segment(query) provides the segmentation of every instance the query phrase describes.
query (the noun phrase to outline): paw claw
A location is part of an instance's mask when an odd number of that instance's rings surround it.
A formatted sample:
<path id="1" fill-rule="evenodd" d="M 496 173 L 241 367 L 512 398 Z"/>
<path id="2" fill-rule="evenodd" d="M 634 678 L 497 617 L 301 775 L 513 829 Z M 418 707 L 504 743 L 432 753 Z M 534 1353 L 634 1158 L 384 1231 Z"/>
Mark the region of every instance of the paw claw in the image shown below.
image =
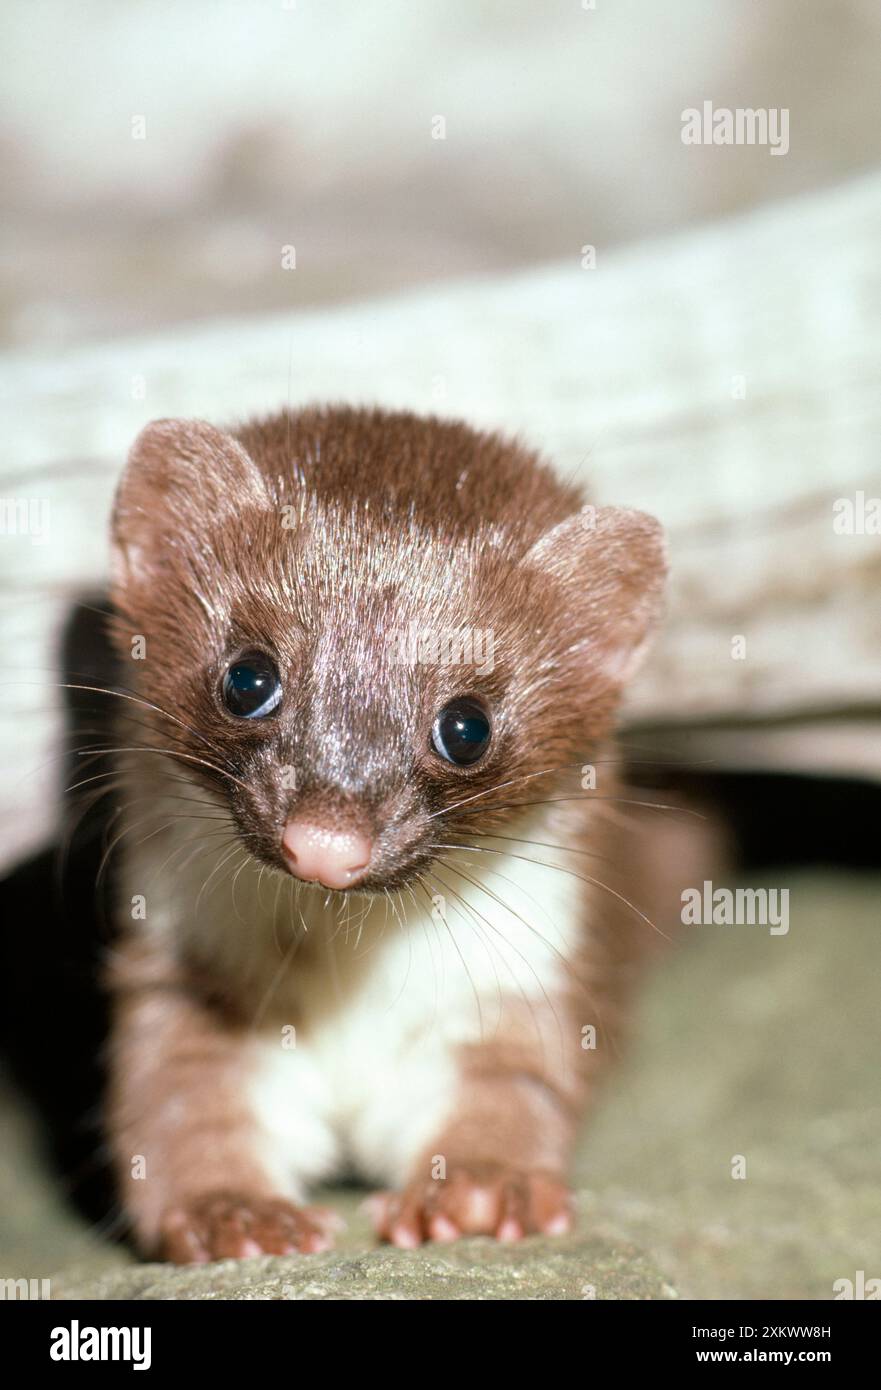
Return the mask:
<path id="1" fill-rule="evenodd" d="M 500 1242 L 507 1243 L 512 1243 L 521 1240 L 525 1233 L 523 1228 L 519 1222 L 509 1219 L 501 1223 L 497 1231 L 497 1237 Z"/>
<path id="2" fill-rule="evenodd" d="M 555 1236 L 565 1235 L 571 1232 L 573 1225 L 573 1219 L 570 1212 L 565 1211 L 557 1214 L 552 1217 L 543 1224 L 541 1229 L 544 1234 Z"/>
<path id="3" fill-rule="evenodd" d="M 441 1243 L 450 1243 L 459 1238 L 461 1233 L 456 1225 L 446 1216 L 441 1215 L 433 1217 L 429 1223 L 429 1233 L 432 1240 Z"/>
<path id="4" fill-rule="evenodd" d="M 533 1233 L 564 1235 L 573 1227 L 568 1189 L 557 1177 L 549 1173 L 512 1170 L 502 1165 L 481 1165 L 453 1168 L 446 1179 L 413 1181 L 402 1193 L 377 1193 L 364 1204 L 380 1239 L 403 1248 L 413 1248 L 426 1239 L 445 1244 L 472 1235 L 491 1236 L 504 1243 L 514 1243 Z"/>
<path id="5" fill-rule="evenodd" d="M 211 1193 L 168 1211 L 160 1226 L 159 1257 L 175 1263 L 206 1263 L 213 1260 L 255 1258 L 266 1254 L 277 1255 L 324 1252 L 332 1247 L 332 1233 L 327 1212 L 314 1213 L 280 1198 L 253 1198 L 233 1193 Z"/>

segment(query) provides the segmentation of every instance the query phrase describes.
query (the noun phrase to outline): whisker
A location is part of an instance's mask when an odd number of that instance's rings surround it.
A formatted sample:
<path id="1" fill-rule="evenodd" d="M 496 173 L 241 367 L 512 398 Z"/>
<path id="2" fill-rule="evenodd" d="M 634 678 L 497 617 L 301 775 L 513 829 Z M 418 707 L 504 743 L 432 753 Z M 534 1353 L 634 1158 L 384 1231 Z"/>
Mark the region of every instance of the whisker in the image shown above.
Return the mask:
<path id="1" fill-rule="evenodd" d="M 89 684 L 82 684 L 67 682 L 52 682 L 55 688 L 67 689 L 107 695 L 126 700 L 148 709 L 177 725 L 210 747 L 212 743 L 201 732 L 162 707 L 135 694 L 123 690 Z"/>
<path id="2" fill-rule="evenodd" d="M 213 843 L 225 832 L 221 831 L 206 832 L 197 839 L 195 844 L 187 858 L 183 860 L 177 868 L 176 873 L 183 874 L 187 867 L 201 854 L 210 852 L 218 856 L 227 846 L 236 842 L 236 837 L 234 833 L 228 834 L 225 839 L 221 839 L 219 844 Z M 175 856 L 192 845 L 192 841 L 189 837 L 172 849 L 151 877 L 150 887 L 171 864 Z"/>
<path id="3" fill-rule="evenodd" d="M 438 971 L 431 935 L 428 928 L 428 921 L 437 930 L 430 911 L 432 904 L 426 886 L 419 878 L 416 885 L 421 887 L 426 894 L 429 904 L 429 912 L 424 911 L 411 884 L 407 884 L 407 890 L 412 900 L 416 913 L 416 920 L 421 927 L 432 969 L 434 988 L 434 999 L 432 1011 L 427 1032 L 432 1033 L 437 1023 L 439 1007 Z M 443 969 L 443 960 L 441 951 L 441 966 Z"/>
<path id="4" fill-rule="evenodd" d="M 509 938 L 484 915 L 479 908 L 473 908 L 489 930 L 502 938 L 506 947 L 511 949 L 521 960 L 527 968 L 541 991 L 547 1005 L 551 1012 L 558 1027 L 560 1027 L 560 1021 L 556 1011 L 542 983 L 541 978 L 532 963 Z M 502 955 L 502 959 L 507 968 L 514 983 L 520 991 L 525 1005 L 527 1004 L 532 1021 L 532 1026 L 535 1030 L 536 1037 L 542 1045 L 542 1053 L 543 1051 L 543 1041 L 541 1028 L 536 1020 L 535 1013 L 535 1007 L 521 983 L 517 978 L 516 974 L 509 960 L 503 959 L 505 958 L 496 946 L 497 954 Z M 483 884 L 476 883 L 467 874 L 462 872 L 448 859 L 439 860 L 445 869 L 449 869 L 451 873 L 457 874 L 465 883 L 470 883 L 472 888 L 477 888 L 478 891 L 485 892 L 489 898 L 494 898 L 500 905 L 514 916 L 521 916 L 512 909 L 507 907 L 507 905 Z M 467 908 L 471 908 L 472 905 L 452 885 L 446 883 L 440 877 L 439 882 L 461 902 Z M 499 1027 L 502 1022 L 502 985 L 499 980 L 499 977 L 493 965 L 493 973 L 495 973 L 497 986 L 499 986 Z M 532 927 L 521 917 L 521 921 L 528 930 L 534 931 L 541 941 L 545 941 L 541 934 Z M 560 1029 L 560 1041 L 564 1039 Z"/>
<path id="5" fill-rule="evenodd" d="M 196 899 L 193 915 L 197 918 L 203 895 L 206 891 L 211 881 L 214 877 L 228 862 L 235 852 L 237 848 L 242 848 L 237 841 L 233 843 L 231 851 L 225 856 L 217 862 L 209 875 L 203 882 Z"/>
<path id="6" fill-rule="evenodd" d="M 125 700 L 150 710 L 175 724 L 211 748 L 211 741 L 196 728 L 186 722 L 162 707 L 126 689 L 107 687 L 91 683 L 70 682 L 53 680 L 44 684 L 37 681 L 5 681 L 2 687 L 29 686 L 39 689 L 52 689 L 75 690 L 88 693 L 100 694 Z"/>
<path id="7" fill-rule="evenodd" d="M 467 846 L 457 845 L 451 847 L 470 849 L 480 852 L 491 853 L 520 860 L 524 862 L 570 874 L 583 882 L 603 889 L 619 900 L 638 916 L 666 941 L 671 940 L 660 928 L 626 897 L 610 886 L 591 876 L 582 874 L 566 866 L 548 863 L 534 858 L 505 850 L 495 850 L 489 847 Z M 446 849 L 451 846 L 439 846 Z"/>
<path id="8" fill-rule="evenodd" d="M 574 968 L 570 961 L 539 933 L 539 938 L 548 949 L 553 950 L 562 964 L 565 972 L 585 994 L 595 1014 L 598 1023 L 603 1032 L 609 1039 L 613 1051 L 620 1060 L 620 1051 L 615 1036 L 614 1031 L 606 1028 L 603 1009 L 590 985 L 590 980 Z M 552 1002 L 550 1006 L 558 1027 L 558 1034 L 562 1050 L 564 1046 L 560 1022 Z M 496 871 L 486 870 L 494 877 L 499 878 L 515 887 L 514 881 Z M 483 888 L 483 885 L 475 884 L 475 886 Z M 541 979 L 537 980 L 541 988 Z"/>
<path id="9" fill-rule="evenodd" d="M 160 813 L 160 808 L 154 807 L 148 814 L 136 821 L 124 826 L 120 833 L 105 849 L 96 877 L 96 888 L 100 887 L 112 854 L 125 837 Z M 184 813 L 171 813 L 161 825 L 137 842 L 138 847 L 160 831 L 172 828 L 175 820 L 189 821 L 195 819 L 219 820 L 219 817 L 193 817 Z M 131 801 L 117 808 L 112 819 L 117 820 L 132 803 Z M 221 832 L 201 832 L 205 835 L 217 834 Z"/>
<path id="10" fill-rule="evenodd" d="M 611 862 L 607 856 L 601 855 L 594 851 L 581 847 L 563 845 L 496 833 L 491 831 L 487 832 L 478 832 L 469 827 L 469 834 L 478 839 L 486 838 L 552 849 L 562 853 L 575 853 L 606 862 Z M 479 849 L 478 846 L 467 845 L 467 848 Z"/>
<path id="11" fill-rule="evenodd" d="M 535 778 L 569 770 L 573 767 L 579 767 L 584 765 L 584 758 L 573 762 L 522 775 L 497 784 L 490 788 L 485 789 L 430 815 L 427 819 L 431 820 L 440 815 L 450 814 L 462 806 L 504 789 L 504 788 L 535 779 Z"/>
<path id="12" fill-rule="evenodd" d="M 252 1023 L 252 1031 L 256 1034 L 258 1030 L 280 981 L 283 977 L 300 945 L 302 938 L 294 934 L 272 979 L 255 1011 Z"/>
<path id="13" fill-rule="evenodd" d="M 690 807 L 638 800 L 627 798 L 599 795 L 591 792 L 580 796 L 571 796 L 555 797 L 532 801 L 523 801 L 494 805 L 490 808 L 493 812 L 521 807 L 529 807 L 542 806 L 564 802 L 585 801 L 606 802 L 641 807 L 655 810 L 675 812 L 705 820 L 705 815 Z M 483 812 L 487 808 L 473 808 L 460 814 L 465 815 Z"/>
<path id="14" fill-rule="evenodd" d="M 179 752 L 172 749 L 160 748 L 149 746 L 126 746 L 128 747 L 104 748 L 91 750 L 95 753 L 117 753 L 148 752 L 174 758 L 181 758 L 206 767 L 219 775 L 227 778 L 245 791 L 249 791 L 247 784 L 233 774 L 211 762 L 193 755 Z"/>
<path id="15" fill-rule="evenodd" d="M 447 892 L 452 893 L 461 906 L 468 914 L 472 921 L 491 967 L 496 981 L 497 1003 L 496 1027 L 493 1036 L 496 1036 L 501 1025 L 504 1009 L 502 987 L 494 957 L 501 954 L 483 930 L 483 925 L 490 927 L 491 925 L 476 906 L 471 904 L 453 885 L 442 883 Z M 529 1003 L 528 999 L 518 982 L 509 962 L 502 958 L 514 983 L 520 987 L 524 998 L 524 1002 Z M 482 1041 L 486 1040 L 482 1033 Z"/>
<path id="16" fill-rule="evenodd" d="M 247 930 L 249 925 L 241 915 L 238 908 L 236 900 L 236 887 L 240 876 L 244 868 L 251 858 L 250 854 L 238 867 L 233 875 L 231 887 L 231 902 L 236 916 L 240 924 Z"/>
<path id="17" fill-rule="evenodd" d="M 407 968 L 403 982 L 399 991 L 389 1006 L 389 1013 L 396 1006 L 404 994 L 409 979 L 412 966 L 412 937 L 409 933 L 405 933 L 408 944 L 408 955 Z M 398 916 L 390 890 L 386 887 L 383 894 L 387 900 L 386 919 L 387 924 L 388 907 L 390 907 L 403 931 L 403 924 Z M 385 930 L 384 923 L 383 934 Z"/>
<path id="18" fill-rule="evenodd" d="M 443 911 L 438 907 L 438 913 L 462 965 L 468 979 L 475 1001 L 481 1038 L 484 1038 L 484 1025 L 482 1005 L 479 994 L 464 956 Z M 427 874 L 431 882 L 433 875 Z M 436 905 L 432 901 L 432 906 Z"/>

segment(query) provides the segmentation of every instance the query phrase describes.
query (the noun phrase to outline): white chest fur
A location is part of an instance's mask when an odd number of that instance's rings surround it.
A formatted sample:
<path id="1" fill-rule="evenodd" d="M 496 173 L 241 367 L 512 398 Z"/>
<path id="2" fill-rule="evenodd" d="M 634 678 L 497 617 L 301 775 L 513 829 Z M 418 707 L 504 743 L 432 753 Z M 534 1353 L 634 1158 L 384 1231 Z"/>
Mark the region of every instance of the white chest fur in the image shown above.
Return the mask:
<path id="1" fill-rule="evenodd" d="M 560 1048 L 559 1032 L 547 1034 L 548 1001 L 559 995 L 583 931 L 583 908 L 578 879 L 555 865 L 578 863 L 572 856 L 500 840 L 482 840 L 484 851 L 451 850 L 414 892 L 383 898 L 326 901 L 318 891 L 283 883 L 280 892 L 249 862 L 235 880 L 203 892 L 198 911 L 192 906 L 212 866 L 203 859 L 160 889 L 161 924 L 192 933 L 243 980 L 252 977 L 255 952 L 263 962 L 251 1049 L 249 1090 L 265 1161 L 280 1187 L 299 1199 L 308 1185 L 348 1166 L 375 1182 L 399 1183 L 417 1154 L 439 1133 L 455 1099 L 457 1049 L 496 1036 L 511 1000 L 533 1011 L 542 1047 Z M 519 833 L 547 840 L 547 827 L 532 824 Z"/>

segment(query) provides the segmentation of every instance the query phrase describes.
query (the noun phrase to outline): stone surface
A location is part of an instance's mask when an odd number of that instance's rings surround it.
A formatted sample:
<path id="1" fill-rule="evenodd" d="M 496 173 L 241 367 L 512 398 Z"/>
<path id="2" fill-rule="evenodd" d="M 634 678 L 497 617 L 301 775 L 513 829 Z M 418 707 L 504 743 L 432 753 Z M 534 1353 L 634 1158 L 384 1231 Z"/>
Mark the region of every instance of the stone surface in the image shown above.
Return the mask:
<path id="1" fill-rule="evenodd" d="M 513 1248 L 475 1239 L 453 1247 L 429 1247 L 417 1252 L 388 1248 L 345 1250 L 314 1257 L 264 1257 L 243 1262 L 225 1261 L 209 1266 L 178 1268 L 165 1265 L 130 1265 L 98 1272 L 88 1266 L 72 1268 L 51 1281 L 53 1298 L 84 1297 L 101 1299 L 364 1300 L 527 1300 L 640 1299 L 676 1297 L 651 1260 L 631 1245 L 583 1236 L 551 1243 L 538 1239 Z"/>

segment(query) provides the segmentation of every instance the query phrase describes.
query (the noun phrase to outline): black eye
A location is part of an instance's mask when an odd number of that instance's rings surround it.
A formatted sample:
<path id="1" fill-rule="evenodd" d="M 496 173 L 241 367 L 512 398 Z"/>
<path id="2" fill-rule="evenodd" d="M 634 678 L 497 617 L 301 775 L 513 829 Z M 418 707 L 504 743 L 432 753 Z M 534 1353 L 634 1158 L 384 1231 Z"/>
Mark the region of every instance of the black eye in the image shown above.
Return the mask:
<path id="1" fill-rule="evenodd" d="M 469 765 L 480 759 L 490 742 L 491 728 L 489 716 L 481 703 L 470 697 L 458 697 L 445 706 L 436 717 L 432 732 L 432 741 L 435 749 L 445 760 L 458 765 Z"/>
<path id="2" fill-rule="evenodd" d="M 235 716 L 253 719 L 266 717 L 277 709 L 282 697 L 282 686 L 276 666 L 270 657 L 260 652 L 244 654 L 230 666 L 223 677 L 222 688 L 222 697 L 227 709 Z"/>

